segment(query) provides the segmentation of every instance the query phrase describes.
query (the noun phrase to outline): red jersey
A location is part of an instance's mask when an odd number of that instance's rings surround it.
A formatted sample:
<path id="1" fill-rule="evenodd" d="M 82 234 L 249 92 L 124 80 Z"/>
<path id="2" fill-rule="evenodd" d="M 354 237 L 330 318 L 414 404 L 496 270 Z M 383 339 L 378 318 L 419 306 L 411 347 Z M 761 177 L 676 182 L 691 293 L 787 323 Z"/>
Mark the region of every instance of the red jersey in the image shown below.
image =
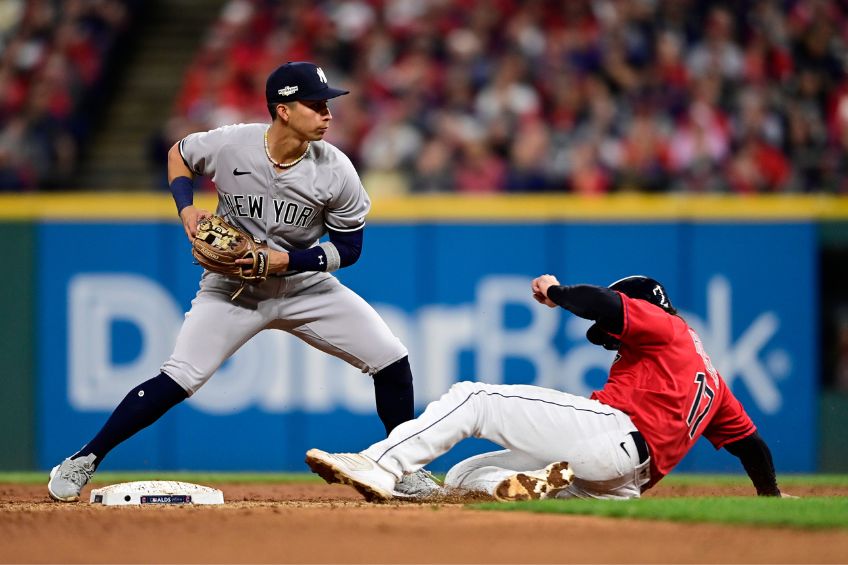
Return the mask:
<path id="1" fill-rule="evenodd" d="M 754 433 L 756 427 L 713 366 L 698 336 L 683 320 L 644 300 L 634 299 L 620 293 L 623 305 L 623 328 L 620 335 L 615 335 L 622 343 L 610 371 L 608 380 L 602 390 L 593 392 L 592 397 L 627 414 L 644 437 L 651 451 L 651 480 L 648 486 L 652 486 L 673 469 L 703 434 L 717 449 Z"/>

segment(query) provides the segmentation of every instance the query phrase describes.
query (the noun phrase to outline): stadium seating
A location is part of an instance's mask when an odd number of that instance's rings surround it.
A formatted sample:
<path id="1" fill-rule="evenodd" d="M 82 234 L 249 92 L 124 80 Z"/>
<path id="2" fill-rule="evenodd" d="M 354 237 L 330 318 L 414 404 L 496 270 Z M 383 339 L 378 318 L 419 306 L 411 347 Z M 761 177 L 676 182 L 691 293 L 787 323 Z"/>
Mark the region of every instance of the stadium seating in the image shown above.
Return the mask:
<path id="1" fill-rule="evenodd" d="M 845 3 L 825 0 L 757 1 L 660 0 L 652 2 L 594 1 L 445 0 L 436 2 L 357 0 L 291 4 L 259 0 L 229 0 L 194 61 L 175 106 L 175 114 L 206 129 L 237 121 L 267 121 L 262 92 L 264 77 L 278 64 L 291 60 L 312 59 L 353 92 L 331 105 L 336 120 L 328 138 L 354 158 L 371 193 L 444 192 L 568 192 L 594 194 L 614 191 L 770 193 L 848 190 L 848 83 L 846 79 L 848 24 Z"/>

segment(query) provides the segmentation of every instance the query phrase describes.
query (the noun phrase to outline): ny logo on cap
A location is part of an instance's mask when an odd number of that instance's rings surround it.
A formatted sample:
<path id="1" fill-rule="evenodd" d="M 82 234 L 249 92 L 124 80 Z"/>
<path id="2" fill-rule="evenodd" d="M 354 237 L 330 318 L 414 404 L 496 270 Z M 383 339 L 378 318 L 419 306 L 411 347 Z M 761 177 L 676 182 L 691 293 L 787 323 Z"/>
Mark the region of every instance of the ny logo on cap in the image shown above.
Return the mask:
<path id="1" fill-rule="evenodd" d="M 321 67 L 316 67 L 316 71 L 321 82 L 325 83 L 329 83 L 324 72 Z"/>

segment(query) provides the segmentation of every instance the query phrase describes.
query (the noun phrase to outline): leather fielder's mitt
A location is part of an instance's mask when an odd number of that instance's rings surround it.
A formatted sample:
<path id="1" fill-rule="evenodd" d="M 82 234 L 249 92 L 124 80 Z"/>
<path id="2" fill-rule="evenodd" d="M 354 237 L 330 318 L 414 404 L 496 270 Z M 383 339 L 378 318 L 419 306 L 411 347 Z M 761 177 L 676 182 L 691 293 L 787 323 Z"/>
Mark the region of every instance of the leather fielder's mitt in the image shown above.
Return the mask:
<path id="1" fill-rule="evenodd" d="M 209 271 L 240 279 L 242 284 L 231 296 L 233 300 L 238 297 L 247 283 L 256 284 L 267 279 L 269 266 L 267 246 L 250 234 L 232 225 L 219 216 L 213 216 L 202 220 L 198 223 L 196 235 L 192 243 L 192 254 L 199 264 Z M 235 264 L 237 259 L 252 259 L 252 265 Z"/>

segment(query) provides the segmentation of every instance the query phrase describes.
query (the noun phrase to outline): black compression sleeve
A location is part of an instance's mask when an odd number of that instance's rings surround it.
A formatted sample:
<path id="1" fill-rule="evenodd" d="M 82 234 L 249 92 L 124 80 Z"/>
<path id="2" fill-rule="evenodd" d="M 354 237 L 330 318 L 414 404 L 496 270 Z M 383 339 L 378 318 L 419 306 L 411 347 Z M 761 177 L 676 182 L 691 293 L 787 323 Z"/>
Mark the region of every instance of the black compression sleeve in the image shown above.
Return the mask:
<path id="1" fill-rule="evenodd" d="M 623 308 L 621 299 L 618 293 L 608 288 L 590 285 L 573 285 L 571 286 L 552 286 L 547 289 L 547 297 L 556 304 L 583 318 L 597 321 L 605 330 L 618 334 L 623 330 Z"/>
<path id="2" fill-rule="evenodd" d="M 364 228 L 353 231 L 345 232 L 341 232 L 330 229 L 328 230 L 330 242 L 334 244 L 338 251 L 340 262 L 340 267 L 345 267 L 351 265 L 357 261 L 360 256 L 363 243 Z"/>
<path id="3" fill-rule="evenodd" d="M 303 250 L 297 250 L 289 252 L 289 271 L 334 271 L 339 268 L 349 266 L 357 261 L 361 253 L 364 228 L 349 232 L 340 232 L 333 230 L 328 230 L 330 243 L 326 243 Z"/>
<path id="4" fill-rule="evenodd" d="M 760 496 L 780 496 L 780 492 L 777 484 L 776 477 L 770 450 L 757 431 L 741 440 L 723 446 L 728 452 L 740 459 L 742 464 Z"/>

